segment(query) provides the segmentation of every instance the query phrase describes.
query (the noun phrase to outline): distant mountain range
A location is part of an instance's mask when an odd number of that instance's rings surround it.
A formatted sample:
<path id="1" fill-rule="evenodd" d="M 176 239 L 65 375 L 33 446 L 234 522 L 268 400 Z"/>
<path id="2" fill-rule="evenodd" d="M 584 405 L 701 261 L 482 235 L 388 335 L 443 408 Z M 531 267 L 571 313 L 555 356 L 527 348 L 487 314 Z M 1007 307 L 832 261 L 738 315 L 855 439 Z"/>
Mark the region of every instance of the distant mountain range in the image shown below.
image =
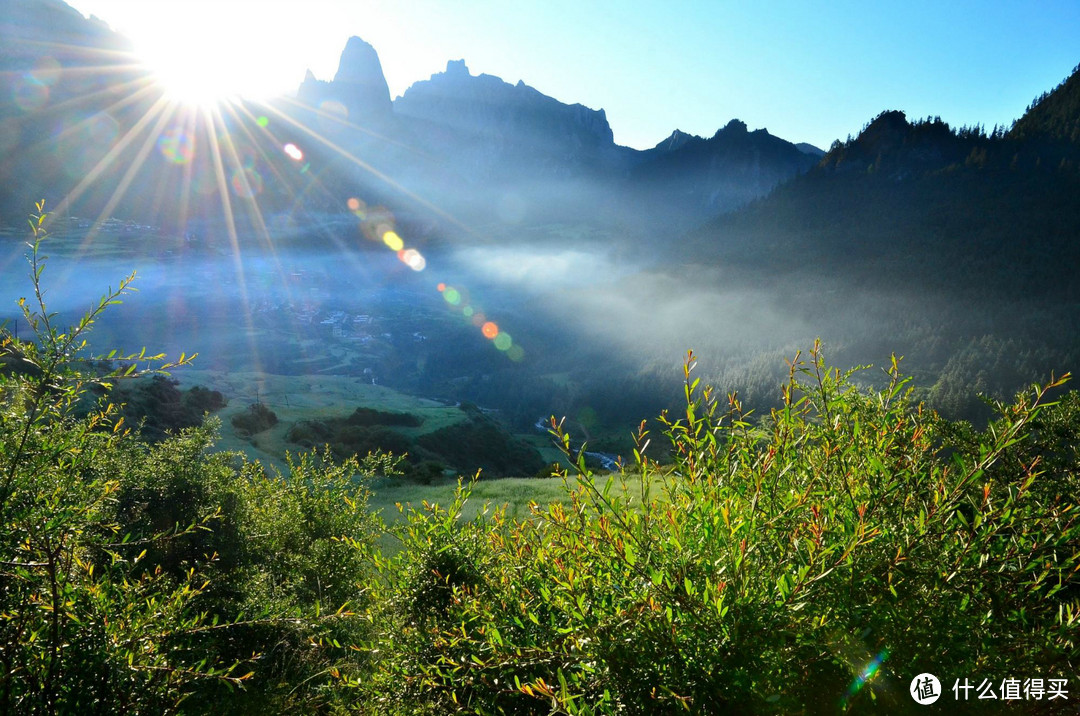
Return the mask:
<path id="1" fill-rule="evenodd" d="M 607 211 L 624 222 L 687 227 L 767 193 L 777 184 L 811 167 L 822 153 L 817 148 L 787 142 L 734 120 L 708 140 L 677 132 L 650 150 L 640 151 L 616 145 L 604 111 L 563 103 L 521 82 L 514 86 L 490 75 L 471 75 L 463 60 L 449 61 L 446 71 L 416 83 L 392 102 L 378 56 L 369 44 L 354 36 L 346 43 L 335 78 L 323 82 L 308 72 L 294 99 L 270 103 L 279 111 L 320 135 L 319 142 L 298 133 L 326 171 L 319 179 L 331 191 L 357 186 L 378 198 L 409 204 L 416 195 L 475 221 L 508 201 L 527 197 L 523 211 L 576 220 Z M 88 215 L 109 207 L 112 213 L 152 220 L 160 199 L 176 188 L 168 166 L 137 167 L 125 183 L 124 172 L 146 138 L 131 131 L 148 132 L 160 92 L 130 61 L 127 42 L 96 19 L 87 20 L 59 0 L 11 0 L 0 15 L 0 83 L 0 150 L 5 191 L 0 200 L 0 221 L 11 223 L 40 197 L 65 197 L 111 149 L 117 157 L 94 186 L 83 186 L 71 209 Z M 276 185 L 273 171 L 263 171 L 260 203 L 267 209 L 296 208 L 295 188 Z M 391 179 L 385 182 L 341 159 L 336 149 L 364 156 L 364 163 Z M 246 120 L 242 111 L 224 118 L 222 132 L 240 128 Z M 195 210 L 214 213 L 213 202 L 193 195 Z M 313 209 L 331 208 L 335 202 L 309 195 Z M 112 186 L 127 183 L 125 198 L 112 202 Z M 176 123 L 167 121 L 158 131 L 168 131 Z M 262 114 L 258 106 L 249 106 L 250 114 Z"/>
<path id="2" fill-rule="evenodd" d="M 587 208 L 627 195 L 641 210 L 641 219 L 659 214 L 678 217 L 684 227 L 762 196 L 781 182 L 809 169 L 825 152 L 807 144 L 796 145 L 760 130 L 748 132 L 745 124 L 735 119 L 708 140 L 677 131 L 652 149 L 641 151 L 616 145 L 605 112 L 577 104 L 567 105 L 521 82 L 512 85 L 488 74 L 472 75 L 463 60 L 449 61 L 446 70 L 414 85 L 390 104 L 376 51 L 355 36 L 348 41 L 333 82 L 320 82 L 308 74 L 297 95 L 309 107 L 343 106 L 361 123 L 373 121 L 378 129 L 436 161 L 441 169 L 437 180 L 424 187 L 427 194 L 442 195 L 444 186 L 479 188 L 496 181 L 497 193 L 506 191 L 507 183 L 566 204 L 581 196 L 584 182 L 590 183 L 586 196 L 604 195 L 604 201 L 587 201 Z M 418 162 L 391 150 L 394 173 L 409 176 Z M 378 142 L 368 142 L 366 148 L 380 153 Z M 362 84 L 348 78 L 366 77 Z M 351 140 L 363 141 L 359 131 Z"/>
<path id="3" fill-rule="evenodd" d="M 953 128 L 936 117 L 912 122 L 901 111 L 882 111 L 852 140 L 835 144 L 813 169 L 742 211 L 720 217 L 696 233 L 693 244 L 716 260 L 798 267 L 806 271 L 859 273 L 877 282 L 1028 296 L 1048 293 L 1080 302 L 1080 201 L 1080 66 L 1054 90 L 1037 99 L 1011 129 Z M 803 261 L 808 253 L 818 257 L 812 262 Z"/>

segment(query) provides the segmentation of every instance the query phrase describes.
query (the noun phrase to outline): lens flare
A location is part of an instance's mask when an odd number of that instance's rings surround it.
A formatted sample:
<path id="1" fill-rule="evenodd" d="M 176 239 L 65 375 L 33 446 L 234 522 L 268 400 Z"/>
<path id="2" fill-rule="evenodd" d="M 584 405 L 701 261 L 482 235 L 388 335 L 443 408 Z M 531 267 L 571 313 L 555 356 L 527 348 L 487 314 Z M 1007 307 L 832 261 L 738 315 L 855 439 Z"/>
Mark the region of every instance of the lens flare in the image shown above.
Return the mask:
<path id="1" fill-rule="evenodd" d="M 194 143 L 190 135 L 181 128 L 173 127 L 162 133 L 157 142 L 158 149 L 162 156 L 170 163 L 181 165 L 189 163 L 194 155 Z"/>
<path id="2" fill-rule="evenodd" d="M 501 351 L 507 351 L 511 348 L 513 344 L 511 336 L 507 333 L 500 331 L 493 341 L 496 348 Z"/>
<path id="3" fill-rule="evenodd" d="M 246 199 L 251 199 L 261 193 L 263 188 L 263 180 L 259 172 L 252 167 L 247 167 L 234 171 L 231 178 L 231 185 L 234 192 L 239 198 Z"/>
<path id="4" fill-rule="evenodd" d="M 509 359 L 515 362 L 520 362 L 525 357 L 525 351 L 520 345 L 514 344 L 507 350 L 506 354 Z"/>
<path id="5" fill-rule="evenodd" d="M 445 291 L 446 289 L 446 284 L 441 282 L 439 283 L 438 283 L 436 288 L 440 293 Z"/>
<path id="6" fill-rule="evenodd" d="M 13 90 L 13 99 L 16 105 L 22 110 L 28 112 L 39 109 L 47 103 L 49 98 L 49 88 L 28 74 L 16 80 Z"/>
<path id="7" fill-rule="evenodd" d="M 883 664 L 889 655 L 889 649 L 884 649 L 873 657 L 856 677 L 847 692 L 844 699 L 845 703 L 848 702 L 858 694 L 869 682 L 873 680 L 880 671 Z"/>
<path id="8" fill-rule="evenodd" d="M 489 321 L 482 324 L 481 331 L 486 338 L 491 339 L 496 338 L 499 334 L 498 326 L 493 322 Z"/>
<path id="9" fill-rule="evenodd" d="M 399 251 L 403 249 L 404 243 L 402 239 L 393 230 L 388 230 L 383 233 L 382 236 L 383 243 L 393 251 Z"/>
<path id="10" fill-rule="evenodd" d="M 449 286 L 443 293 L 444 300 L 448 303 L 455 306 L 459 304 L 461 300 L 461 295 L 457 290 Z"/>
<path id="11" fill-rule="evenodd" d="M 472 306 L 465 306 L 462 310 L 463 315 L 467 318 L 472 317 L 474 313 L 474 310 Z"/>
<path id="12" fill-rule="evenodd" d="M 256 123 L 259 127 L 264 128 L 268 127 L 269 123 L 269 119 L 265 116 L 261 116 L 256 119 Z"/>
<path id="13" fill-rule="evenodd" d="M 294 144 L 290 143 L 284 145 L 283 150 L 285 154 L 295 161 L 301 161 L 304 157 L 302 150 Z"/>
<path id="14" fill-rule="evenodd" d="M 112 116 L 104 112 L 100 112 L 86 119 L 83 130 L 86 141 L 98 147 L 111 147 L 115 142 L 119 134 L 119 124 Z"/>
<path id="15" fill-rule="evenodd" d="M 62 67 L 59 61 L 49 55 L 38 59 L 29 74 L 34 80 L 43 85 L 52 87 L 59 79 L 62 71 Z"/>
<path id="16" fill-rule="evenodd" d="M 426 261 L 422 255 L 415 249 L 407 249 L 399 253 L 399 259 L 413 270 L 418 272 L 423 270 L 426 266 Z"/>

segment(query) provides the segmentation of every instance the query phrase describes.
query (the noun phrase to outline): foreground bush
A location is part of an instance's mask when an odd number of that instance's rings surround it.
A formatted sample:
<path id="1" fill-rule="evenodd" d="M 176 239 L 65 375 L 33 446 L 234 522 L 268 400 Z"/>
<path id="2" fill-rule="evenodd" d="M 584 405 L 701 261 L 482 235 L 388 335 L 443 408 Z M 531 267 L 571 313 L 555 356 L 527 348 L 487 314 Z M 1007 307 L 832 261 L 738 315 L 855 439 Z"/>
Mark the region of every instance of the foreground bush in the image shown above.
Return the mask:
<path id="1" fill-rule="evenodd" d="M 535 508 L 532 521 L 510 524 L 495 513 L 466 522 L 459 518 L 468 488 L 451 507 L 414 510 L 404 533 L 405 549 L 384 566 L 378 670 L 365 684 L 367 704 L 390 713 L 768 713 L 905 712 L 920 709 L 908 694 L 910 679 L 923 671 L 939 675 L 951 706 L 963 710 L 949 690 L 955 679 L 1075 678 L 1080 602 L 1080 524 L 1077 513 L 1080 404 L 1074 396 L 1056 406 L 1046 396 L 1060 381 L 1018 397 L 984 433 L 946 423 L 911 402 L 908 386 L 894 362 L 884 391 L 864 391 L 826 364 L 816 348 L 808 362 L 794 361 L 781 408 L 752 423 L 732 395 L 723 403 L 692 377 L 693 356 L 686 362 L 685 415 L 662 418 L 675 463 L 660 467 L 645 456 L 648 435 L 641 428 L 634 470 L 597 487 L 587 478 L 570 489 L 568 503 Z M 1024 711 L 1069 712 L 1075 701 L 1025 701 Z M 553 425 L 568 453 L 571 440 Z"/>
<path id="2" fill-rule="evenodd" d="M 288 476 L 267 476 L 259 464 L 212 450 L 214 426 L 187 430 L 150 446 L 125 429 L 119 410 L 106 399 L 87 412 L 88 398 L 135 371 L 100 376 L 95 360 L 83 357 L 84 338 L 100 315 L 126 291 L 130 278 L 100 300 L 74 327 L 60 328 L 46 308 L 39 282 L 44 264 L 39 255 L 44 215 L 35 217 L 31 259 L 36 306 L 23 300 L 24 318 L 37 337 L 33 342 L 0 336 L 0 714 L 189 713 L 257 713 L 330 709 L 340 700 L 337 675 L 353 676 L 367 661 L 352 645 L 370 640 L 365 594 L 377 524 L 368 511 L 364 476 L 394 471 L 393 461 L 377 457 L 337 464 L 311 456 L 292 461 Z M 119 360 L 156 361 L 159 370 L 170 366 L 142 353 Z"/>

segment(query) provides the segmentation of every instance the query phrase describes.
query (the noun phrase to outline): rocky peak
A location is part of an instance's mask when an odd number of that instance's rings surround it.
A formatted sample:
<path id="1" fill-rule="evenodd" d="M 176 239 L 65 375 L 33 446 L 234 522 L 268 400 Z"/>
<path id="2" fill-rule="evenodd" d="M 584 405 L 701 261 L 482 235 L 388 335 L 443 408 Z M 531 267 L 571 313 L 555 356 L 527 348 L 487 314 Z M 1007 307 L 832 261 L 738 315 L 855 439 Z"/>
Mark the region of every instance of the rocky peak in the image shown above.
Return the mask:
<path id="1" fill-rule="evenodd" d="M 469 77 L 471 75 L 464 59 L 460 59 L 458 60 L 452 60 L 448 61 L 446 66 L 445 75 L 449 77 Z"/>
<path id="2" fill-rule="evenodd" d="M 748 133 L 747 125 L 742 121 L 738 119 L 732 119 L 722 128 L 718 130 L 714 136 L 714 138 L 724 135 L 733 136 L 744 135 Z"/>
<path id="3" fill-rule="evenodd" d="M 700 137 L 683 132 L 676 128 L 671 135 L 656 145 L 654 149 L 670 151 L 675 150 L 685 145 L 692 140 L 700 140 Z"/>
<path id="4" fill-rule="evenodd" d="M 309 69 L 298 92 L 298 99 L 313 106 L 317 106 L 329 100 L 341 103 L 347 110 L 351 120 L 384 117 L 390 115 L 391 107 L 389 91 L 377 53 L 372 46 L 358 37 L 354 36 L 349 38 L 340 57 L 338 70 L 332 82 L 318 81 Z"/>
<path id="5" fill-rule="evenodd" d="M 514 142 L 518 141 L 563 144 L 575 146 L 613 146 L 613 135 L 603 110 L 593 110 L 579 104 L 567 105 L 552 98 L 521 82 L 512 85 L 495 76 L 485 74 L 471 75 L 464 60 L 448 61 L 445 72 L 432 75 L 430 79 L 413 84 L 394 103 L 395 113 L 447 126 L 470 134 Z"/>

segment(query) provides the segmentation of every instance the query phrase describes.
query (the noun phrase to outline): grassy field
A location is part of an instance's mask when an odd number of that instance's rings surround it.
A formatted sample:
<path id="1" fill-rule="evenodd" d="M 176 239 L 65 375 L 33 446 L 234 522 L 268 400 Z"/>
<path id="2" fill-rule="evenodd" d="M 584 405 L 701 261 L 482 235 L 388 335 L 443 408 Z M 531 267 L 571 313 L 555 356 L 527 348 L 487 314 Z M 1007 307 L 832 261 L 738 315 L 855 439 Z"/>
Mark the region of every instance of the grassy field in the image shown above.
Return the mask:
<path id="1" fill-rule="evenodd" d="M 401 430 L 406 434 L 417 435 L 437 430 L 466 419 L 458 408 L 432 400 L 410 396 L 382 386 L 369 384 L 362 379 L 348 376 L 316 375 L 285 376 L 254 372 L 230 372 L 184 369 L 174 373 L 183 388 L 202 385 L 221 391 L 230 402 L 218 415 L 223 422 L 218 446 L 224 450 L 244 452 L 249 458 L 285 470 L 284 454 L 288 451 L 296 452 L 299 448 L 285 439 L 289 428 L 298 421 L 332 416 L 345 417 L 361 406 L 388 412 L 413 414 L 423 419 L 421 427 Z M 246 410 L 255 401 L 263 403 L 277 415 L 279 423 L 274 427 L 248 438 L 238 435 L 230 420 L 233 416 Z"/>
<path id="2" fill-rule="evenodd" d="M 347 416 L 357 407 L 363 406 L 389 412 L 411 413 L 424 419 L 422 427 L 401 429 L 410 435 L 431 432 L 465 419 L 465 414 L 456 407 L 413 396 L 347 376 L 284 376 L 253 372 L 223 372 L 186 368 L 173 373 L 183 388 L 201 384 L 219 390 L 229 399 L 229 405 L 217 413 L 222 423 L 217 449 L 244 453 L 249 458 L 282 472 L 286 471 L 285 452 L 299 450 L 285 438 L 289 427 L 297 421 L 334 415 Z M 563 480 L 558 478 L 510 477 L 482 479 L 475 483 L 463 517 L 469 519 L 485 508 L 505 508 L 509 519 L 527 519 L 530 515 L 529 503 L 547 504 L 568 499 Z M 395 478 L 378 478 L 372 482 L 371 508 L 381 514 L 388 524 L 399 523 L 405 519 L 398 507 L 421 506 L 424 501 L 445 505 L 450 503 L 458 486 L 457 478 L 449 477 L 426 484 Z M 231 422 L 233 416 L 246 410 L 257 399 L 271 408 L 279 418 L 278 425 L 248 438 L 238 435 Z M 521 436 L 538 449 L 545 461 L 568 464 L 549 437 L 538 432 Z M 384 540 L 384 547 L 393 550 L 395 541 L 388 535 Z M 569 486 L 577 486 L 576 478 L 570 477 Z"/>
<path id="3" fill-rule="evenodd" d="M 516 519 L 527 519 L 530 515 L 529 504 L 531 500 L 541 505 L 566 500 L 566 492 L 561 478 L 498 478 L 478 481 L 474 484 L 472 494 L 463 514 L 463 518 L 472 519 L 487 505 L 493 508 L 506 507 L 506 517 Z M 424 501 L 446 505 L 453 501 L 458 482 L 450 479 L 426 485 L 394 480 L 390 478 L 380 478 L 371 485 L 373 496 L 370 504 L 373 510 L 382 512 L 384 520 L 391 524 L 404 520 L 396 505 L 420 507 Z M 571 478 L 570 485 L 577 482 Z"/>

